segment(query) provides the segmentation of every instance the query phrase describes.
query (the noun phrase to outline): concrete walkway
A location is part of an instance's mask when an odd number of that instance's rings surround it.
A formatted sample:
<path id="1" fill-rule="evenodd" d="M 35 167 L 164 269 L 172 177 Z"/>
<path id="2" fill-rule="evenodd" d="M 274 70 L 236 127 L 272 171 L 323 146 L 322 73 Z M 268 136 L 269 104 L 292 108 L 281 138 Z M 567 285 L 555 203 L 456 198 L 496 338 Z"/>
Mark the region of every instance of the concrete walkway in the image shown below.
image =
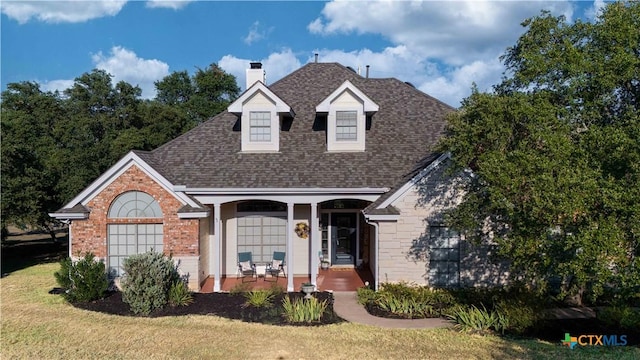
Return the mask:
<path id="1" fill-rule="evenodd" d="M 441 318 L 415 319 L 394 319 L 382 318 L 370 315 L 363 306 L 357 302 L 357 292 L 334 292 L 334 310 L 337 315 L 350 322 L 380 327 L 387 328 L 412 329 L 425 328 L 423 329 L 432 328 L 450 327 L 453 324 Z"/>

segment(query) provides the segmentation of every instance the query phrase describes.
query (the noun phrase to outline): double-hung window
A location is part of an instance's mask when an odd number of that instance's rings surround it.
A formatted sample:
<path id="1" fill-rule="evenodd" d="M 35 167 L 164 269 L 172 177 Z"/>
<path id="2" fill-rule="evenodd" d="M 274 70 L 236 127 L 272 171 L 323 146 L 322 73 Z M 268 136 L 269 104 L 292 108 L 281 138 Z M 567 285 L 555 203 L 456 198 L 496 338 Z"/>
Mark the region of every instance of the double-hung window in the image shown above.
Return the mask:
<path id="1" fill-rule="evenodd" d="M 460 235 L 456 232 L 444 226 L 429 226 L 429 233 L 430 253 L 429 270 L 430 284 L 435 287 L 455 287 L 460 285 L 460 272 L 459 268 L 460 260 Z"/>
<path id="2" fill-rule="evenodd" d="M 271 141 L 271 112 L 263 112 L 252 111 L 250 114 L 250 142 L 267 142 Z"/>
<path id="3" fill-rule="evenodd" d="M 357 141 L 357 111 L 336 111 L 336 141 Z"/>

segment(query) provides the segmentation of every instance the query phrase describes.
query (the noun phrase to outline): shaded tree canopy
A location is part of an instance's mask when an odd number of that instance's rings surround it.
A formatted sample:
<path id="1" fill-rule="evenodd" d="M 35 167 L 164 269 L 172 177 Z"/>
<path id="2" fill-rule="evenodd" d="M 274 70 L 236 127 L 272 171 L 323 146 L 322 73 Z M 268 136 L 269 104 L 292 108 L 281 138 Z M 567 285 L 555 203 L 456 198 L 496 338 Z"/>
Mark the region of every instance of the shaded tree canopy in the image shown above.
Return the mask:
<path id="1" fill-rule="evenodd" d="M 157 92 L 156 101 L 168 105 L 175 106 L 183 111 L 194 125 L 203 122 L 213 115 L 219 113 L 228 107 L 231 102 L 237 98 L 240 90 L 236 83 L 235 77 L 225 72 L 216 64 L 212 64 L 204 69 L 198 68 L 194 75 L 190 77 L 186 71 L 174 72 L 163 79 L 155 82 Z"/>
<path id="2" fill-rule="evenodd" d="M 239 90 L 232 75 L 227 74 L 213 63 L 205 69 L 198 69 L 191 79 L 186 72 L 176 72 L 157 82 L 158 97 L 153 100 L 141 100 L 141 89 L 123 81 L 113 84 L 111 75 L 102 70 L 93 70 L 76 78 L 73 85 L 62 93 L 43 92 L 36 82 L 10 83 L 2 94 L 1 115 L 2 142 L 1 146 L 2 228 L 9 224 L 38 226 L 50 229 L 54 222 L 47 214 L 61 207 L 130 150 L 151 150 L 185 132 L 206 119 L 222 111 L 237 97 Z"/>
<path id="3" fill-rule="evenodd" d="M 555 17 L 546 12 L 523 23 L 526 31 L 501 58 L 506 67 L 504 79 L 489 94 L 475 90 L 463 103 L 460 111 L 450 117 L 447 135 L 441 143 L 441 150 L 451 152 L 456 169 L 471 169 L 474 175 L 465 184 L 466 193 L 460 206 L 450 211 L 448 217 L 450 223 L 475 241 L 493 241 L 498 247 L 499 253 L 511 263 L 511 276 L 543 288 L 553 279 L 561 279 L 564 295 L 587 295 L 593 300 L 608 290 L 621 297 L 640 292 L 640 144 L 640 30 L 640 2 L 620 2 L 607 5 L 594 22 L 568 23 L 563 16 Z"/>

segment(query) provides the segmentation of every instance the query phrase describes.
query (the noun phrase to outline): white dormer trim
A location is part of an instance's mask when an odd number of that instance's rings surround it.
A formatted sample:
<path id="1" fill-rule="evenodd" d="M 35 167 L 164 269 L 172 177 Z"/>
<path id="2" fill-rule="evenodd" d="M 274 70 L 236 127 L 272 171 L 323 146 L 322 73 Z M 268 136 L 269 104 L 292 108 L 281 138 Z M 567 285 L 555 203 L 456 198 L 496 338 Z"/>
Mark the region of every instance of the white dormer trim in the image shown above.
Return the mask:
<path id="1" fill-rule="evenodd" d="M 320 104 L 316 106 L 316 112 L 321 113 L 327 113 L 327 151 L 332 152 L 355 151 L 364 151 L 366 146 L 365 132 L 367 115 L 378 111 L 379 106 L 375 103 L 357 87 L 347 80 L 327 97 Z M 352 113 L 355 112 L 356 122 L 355 126 L 356 128 L 354 139 L 345 139 L 344 136 L 338 136 L 338 128 L 337 117 L 340 112 Z"/>
<path id="2" fill-rule="evenodd" d="M 289 105 L 276 95 L 262 82 L 259 81 L 255 83 L 228 107 L 229 112 L 240 116 L 241 128 L 241 151 L 246 152 L 279 152 L 280 114 L 288 114 L 294 117 L 294 113 Z M 270 122 L 268 140 L 260 139 L 252 139 L 251 134 L 251 112 L 260 113 L 268 113 Z"/>

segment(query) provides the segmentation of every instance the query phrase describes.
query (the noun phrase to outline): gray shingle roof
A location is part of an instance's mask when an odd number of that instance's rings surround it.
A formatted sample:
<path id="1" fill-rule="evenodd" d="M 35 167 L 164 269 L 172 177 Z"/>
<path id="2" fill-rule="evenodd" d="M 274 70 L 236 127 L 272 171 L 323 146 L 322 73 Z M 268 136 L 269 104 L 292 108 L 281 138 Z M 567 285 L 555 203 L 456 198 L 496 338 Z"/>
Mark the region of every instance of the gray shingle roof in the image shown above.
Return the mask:
<path id="1" fill-rule="evenodd" d="M 393 187 L 430 154 L 445 125 L 445 115 L 455 109 L 396 79 L 366 79 L 337 63 L 309 63 L 268 87 L 291 106 L 296 115 L 290 127 L 284 126 L 280 133 L 280 151 L 276 153 L 240 153 L 241 141 L 237 116 L 224 112 L 151 152 L 135 152 L 145 161 L 175 185 L 185 185 L 189 188 L 369 188 Z M 326 152 L 326 131 L 316 116 L 315 107 L 345 81 L 349 80 L 381 107 L 371 120 L 371 126 L 366 132 L 366 148 L 365 152 L 331 153 Z"/>

